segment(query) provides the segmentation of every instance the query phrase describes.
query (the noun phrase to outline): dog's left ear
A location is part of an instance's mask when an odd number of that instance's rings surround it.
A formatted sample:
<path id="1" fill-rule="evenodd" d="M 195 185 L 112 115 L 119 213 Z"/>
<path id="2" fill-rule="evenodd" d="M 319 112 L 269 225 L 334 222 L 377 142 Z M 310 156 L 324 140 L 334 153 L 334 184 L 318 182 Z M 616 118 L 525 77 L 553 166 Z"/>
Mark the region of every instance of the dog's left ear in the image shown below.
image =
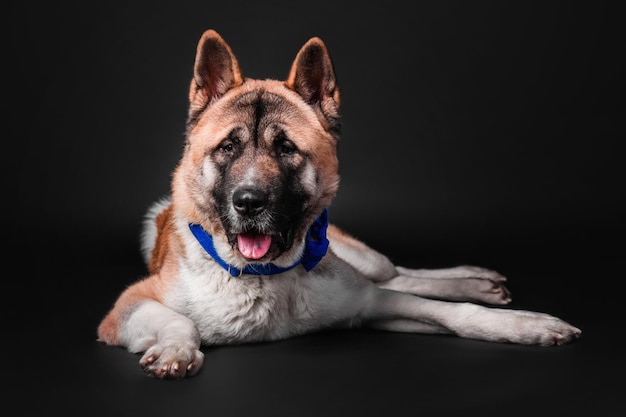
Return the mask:
<path id="1" fill-rule="evenodd" d="M 214 100 L 221 97 L 230 89 L 243 84 L 243 77 L 237 60 L 230 47 L 216 31 L 210 29 L 204 32 L 197 46 L 193 77 L 191 82 L 189 94 L 190 110 L 189 114 L 191 118 Z"/>
<path id="2" fill-rule="evenodd" d="M 340 96 L 335 74 L 334 67 L 326 46 L 320 38 L 314 37 L 305 43 L 298 53 L 292 65 L 285 85 L 299 94 L 308 104 L 321 111 L 325 119 L 333 125 L 337 124 Z"/>

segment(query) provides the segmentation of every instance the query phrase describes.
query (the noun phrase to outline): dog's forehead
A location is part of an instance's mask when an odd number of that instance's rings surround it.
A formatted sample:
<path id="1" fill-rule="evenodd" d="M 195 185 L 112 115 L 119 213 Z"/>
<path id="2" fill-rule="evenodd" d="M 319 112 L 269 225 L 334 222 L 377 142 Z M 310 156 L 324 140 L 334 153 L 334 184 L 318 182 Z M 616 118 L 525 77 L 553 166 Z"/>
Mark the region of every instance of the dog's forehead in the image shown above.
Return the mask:
<path id="1" fill-rule="evenodd" d="M 281 94 L 263 89 L 257 89 L 241 94 L 234 97 L 231 102 L 231 107 L 234 109 L 240 109 L 245 112 L 254 112 L 260 117 L 273 114 L 276 115 L 280 115 L 290 107 L 295 106 L 288 99 Z"/>
<path id="2" fill-rule="evenodd" d="M 216 145 L 228 136 L 231 131 L 242 128 L 256 135 L 265 132 L 281 130 L 300 147 L 306 149 L 314 146 L 314 142 L 321 136 L 327 135 L 313 109 L 295 92 L 286 88 L 282 82 L 267 80 L 263 81 L 254 80 L 246 82 L 242 87 L 231 90 L 223 97 L 208 108 L 191 132 L 191 136 L 202 137 L 204 143 Z"/>

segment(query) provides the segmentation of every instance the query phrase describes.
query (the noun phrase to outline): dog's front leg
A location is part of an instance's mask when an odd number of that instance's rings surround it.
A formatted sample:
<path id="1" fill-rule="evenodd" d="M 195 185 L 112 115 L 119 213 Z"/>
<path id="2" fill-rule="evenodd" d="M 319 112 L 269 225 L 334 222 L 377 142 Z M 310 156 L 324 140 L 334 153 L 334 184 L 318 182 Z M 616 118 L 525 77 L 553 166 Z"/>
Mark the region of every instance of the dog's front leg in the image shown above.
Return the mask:
<path id="1" fill-rule="evenodd" d="M 372 300 L 369 325 L 376 328 L 394 331 L 429 333 L 450 333 L 461 337 L 496 342 L 503 342 L 542 346 L 557 345 L 569 342 L 579 337 L 581 333 L 579 329 L 554 316 L 542 313 L 518 310 L 491 308 L 466 302 L 461 303 L 429 299 L 391 290 L 381 289 Z"/>
<path id="2" fill-rule="evenodd" d="M 110 344 L 126 346 L 128 350 L 134 353 L 144 352 L 139 364 L 148 375 L 160 378 L 180 378 L 194 375 L 201 369 L 204 357 L 203 353 L 199 350 L 201 341 L 198 330 L 193 322 L 188 318 L 153 300 L 144 300 L 128 306 L 124 309 L 118 304 L 103 321 L 99 329 L 100 340 Z"/>

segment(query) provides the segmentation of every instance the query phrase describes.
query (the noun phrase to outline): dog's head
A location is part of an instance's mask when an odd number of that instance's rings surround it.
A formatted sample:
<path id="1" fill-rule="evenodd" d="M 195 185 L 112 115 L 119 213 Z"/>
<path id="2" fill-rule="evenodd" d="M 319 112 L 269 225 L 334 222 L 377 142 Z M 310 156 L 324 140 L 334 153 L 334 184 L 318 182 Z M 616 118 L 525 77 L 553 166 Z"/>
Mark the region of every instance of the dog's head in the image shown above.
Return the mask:
<path id="1" fill-rule="evenodd" d="M 217 32 L 208 29 L 198 43 L 193 77 L 189 93 L 189 106 L 185 150 L 172 179 L 172 198 L 177 211 L 187 221 L 201 224 L 214 238 L 216 248 L 221 257 L 231 264 L 240 267 L 250 262 L 288 265 L 300 256 L 309 226 L 331 202 L 337 191 L 339 180 L 336 148 L 340 133 L 339 112 L 339 93 L 331 59 L 323 42 L 318 38 L 311 38 L 298 52 L 285 81 L 248 79 L 243 76 L 233 52 Z"/>

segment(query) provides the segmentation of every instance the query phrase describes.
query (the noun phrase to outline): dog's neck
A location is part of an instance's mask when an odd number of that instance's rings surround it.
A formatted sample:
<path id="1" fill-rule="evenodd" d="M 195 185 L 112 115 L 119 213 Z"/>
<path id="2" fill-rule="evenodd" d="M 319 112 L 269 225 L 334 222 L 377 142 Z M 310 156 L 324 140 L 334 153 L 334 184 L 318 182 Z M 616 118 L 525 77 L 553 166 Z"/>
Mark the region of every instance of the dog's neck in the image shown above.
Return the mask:
<path id="1" fill-rule="evenodd" d="M 327 209 L 324 209 L 321 215 L 316 219 L 307 232 L 306 242 L 303 254 L 293 265 L 285 267 L 281 267 L 274 264 L 248 264 L 242 270 L 225 262 L 217 253 L 213 244 L 212 236 L 203 229 L 201 225 L 193 223 L 189 223 L 189 228 L 199 243 L 214 260 L 234 277 L 238 277 L 245 274 L 254 275 L 265 275 L 263 276 L 278 274 L 289 270 L 300 264 L 308 271 L 312 270 L 321 260 L 325 255 L 327 251 L 329 243 L 326 234 L 328 223 L 328 216 Z"/>

